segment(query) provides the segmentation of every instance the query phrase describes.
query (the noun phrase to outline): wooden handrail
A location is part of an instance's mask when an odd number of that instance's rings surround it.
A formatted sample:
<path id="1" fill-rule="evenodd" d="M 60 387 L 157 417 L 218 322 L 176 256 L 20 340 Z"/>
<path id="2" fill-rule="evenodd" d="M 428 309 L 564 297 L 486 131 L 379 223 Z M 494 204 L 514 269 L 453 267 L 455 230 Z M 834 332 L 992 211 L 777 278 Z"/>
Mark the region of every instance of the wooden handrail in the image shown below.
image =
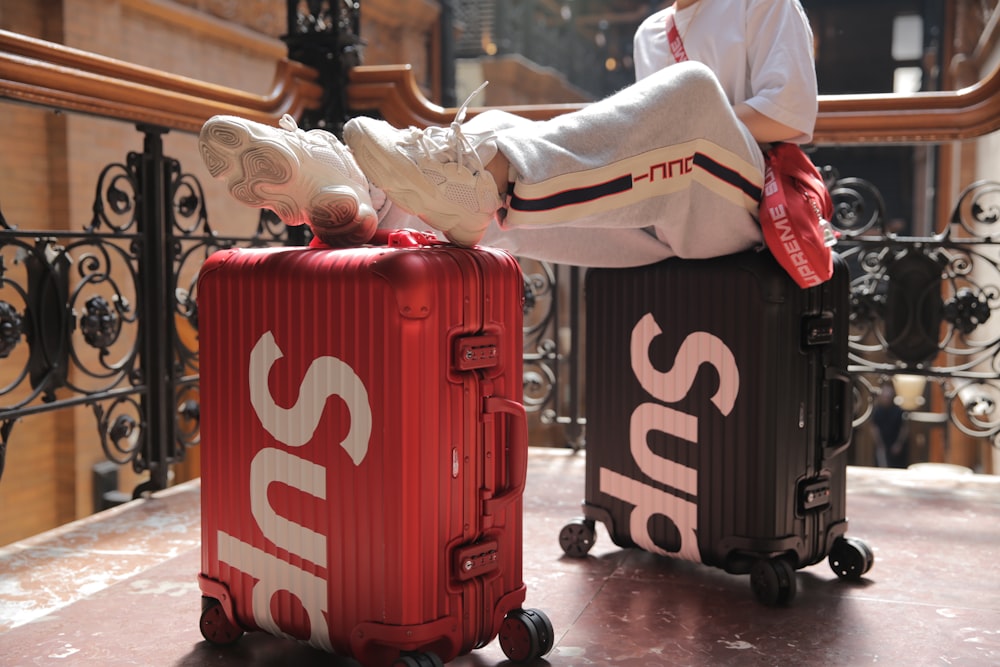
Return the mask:
<path id="1" fill-rule="evenodd" d="M 447 125 L 453 120 L 457 109 L 441 107 L 430 102 L 419 88 L 410 65 L 391 65 L 387 66 L 358 66 L 351 71 L 348 93 L 348 104 L 351 109 L 361 112 L 368 111 L 377 111 L 385 120 L 394 125 L 403 127 L 411 125 L 421 127 L 429 125 Z M 583 104 L 555 104 L 551 105 L 523 105 L 503 107 L 503 109 L 534 120 L 543 120 L 581 108 Z M 485 107 L 469 107 L 469 116 L 484 111 Z"/>
<path id="2" fill-rule="evenodd" d="M 903 95 L 894 94 L 821 96 L 814 143 L 821 144 L 946 142 L 983 136 L 1000 128 L 1000 66 L 985 79 L 972 86 L 957 91 L 918 93 Z M 420 90 L 409 65 L 394 66 L 364 66 L 353 69 L 348 96 L 350 106 L 359 111 L 376 110 L 389 122 L 399 126 L 436 124 L 440 125 L 450 123 L 456 110 L 440 107 L 429 102 Z M 534 119 L 544 119 L 581 108 L 581 104 L 506 106 L 507 111 Z M 469 109 L 470 116 L 482 111 L 482 107 Z"/>
<path id="3" fill-rule="evenodd" d="M 946 142 L 980 137 L 1000 129 L 1000 66 L 984 79 L 971 86 L 955 91 L 916 93 L 908 95 L 844 95 L 820 97 L 820 111 L 814 141 L 822 144 Z"/>
<path id="4" fill-rule="evenodd" d="M 45 106 L 193 132 L 199 131 L 205 120 L 216 114 L 234 114 L 274 125 L 285 112 L 298 117 L 304 109 L 318 107 L 322 94 L 315 70 L 293 61 L 283 60 L 278 62 L 270 93 L 258 95 L 159 71 L 0 29 L 0 97 Z"/>

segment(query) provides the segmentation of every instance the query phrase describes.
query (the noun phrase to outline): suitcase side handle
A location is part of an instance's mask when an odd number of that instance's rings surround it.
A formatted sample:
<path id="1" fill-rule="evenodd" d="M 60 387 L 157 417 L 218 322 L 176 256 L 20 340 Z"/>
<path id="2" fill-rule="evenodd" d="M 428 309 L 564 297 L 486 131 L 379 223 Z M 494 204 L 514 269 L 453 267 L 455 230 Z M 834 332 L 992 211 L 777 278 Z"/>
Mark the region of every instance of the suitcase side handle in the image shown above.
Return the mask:
<path id="1" fill-rule="evenodd" d="M 387 246 L 391 248 L 416 248 L 437 245 L 447 245 L 446 241 L 441 240 L 431 233 L 409 228 L 399 229 L 377 229 L 369 244 Z"/>
<path id="2" fill-rule="evenodd" d="M 509 444 L 506 457 L 508 488 L 484 501 L 484 515 L 495 515 L 502 511 L 507 505 L 523 495 L 526 480 L 528 451 L 526 414 L 522 403 L 499 397 L 489 397 L 484 400 L 484 410 L 487 414 L 504 413 L 510 417 L 508 432 L 509 436 Z"/>
<path id="3" fill-rule="evenodd" d="M 824 454 L 826 459 L 830 459 L 842 453 L 851 443 L 853 420 L 853 383 L 847 372 L 829 367 L 826 372 L 826 377 L 829 387 L 828 394 L 829 398 L 828 415 L 830 433 L 828 434 L 827 443 Z"/>

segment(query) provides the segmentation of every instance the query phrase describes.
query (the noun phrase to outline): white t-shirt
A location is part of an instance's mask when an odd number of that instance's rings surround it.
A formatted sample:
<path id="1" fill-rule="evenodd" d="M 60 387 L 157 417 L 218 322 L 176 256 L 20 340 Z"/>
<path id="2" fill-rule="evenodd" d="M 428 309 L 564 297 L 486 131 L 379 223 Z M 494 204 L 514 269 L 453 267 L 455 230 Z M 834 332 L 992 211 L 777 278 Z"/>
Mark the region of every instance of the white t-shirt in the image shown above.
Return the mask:
<path id="1" fill-rule="evenodd" d="M 805 143 L 811 140 L 817 115 L 817 90 L 811 28 L 798 0 L 700 0 L 695 4 L 676 12 L 675 21 L 689 59 L 703 63 L 715 72 L 731 103 L 745 102 L 759 113 L 802 132 L 793 142 Z M 667 14 L 674 12 L 673 6 L 649 16 L 637 30 L 634 39 L 634 58 L 636 77 L 641 79 L 675 62 L 669 47 L 665 24 Z"/>

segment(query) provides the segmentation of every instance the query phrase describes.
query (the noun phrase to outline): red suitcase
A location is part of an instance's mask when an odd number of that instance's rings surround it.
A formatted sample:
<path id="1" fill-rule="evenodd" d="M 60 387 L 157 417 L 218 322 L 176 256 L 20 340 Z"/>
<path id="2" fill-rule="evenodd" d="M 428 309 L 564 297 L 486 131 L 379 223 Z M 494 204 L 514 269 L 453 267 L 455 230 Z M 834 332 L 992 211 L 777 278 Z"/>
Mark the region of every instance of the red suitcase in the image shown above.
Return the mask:
<path id="1" fill-rule="evenodd" d="M 296 248 L 222 250 L 206 260 L 199 279 L 202 428 L 202 634 L 215 644 L 235 641 L 245 631 L 263 630 L 357 659 L 366 666 L 440 664 L 499 638 L 505 654 L 516 660 L 535 659 L 552 648 L 552 626 L 541 611 L 520 609 L 526 595 L 522 575 L 522 501 L 527 455 L 526 423 L 521 398 L 523 281 L 518 263 L 506 253 L 486 249 L 468 250 L 442 244 L 413 231 L 389 233 L 386 245 L 341 250 Z"/>
<path id="2" fill-rule="evenodd" d="M 829 557 L 831 567 L 843 579 L 859 579 L 873 564 L 873 553 L 864 541 L 846 535 L 846 450 L 851 439 L 852 387 L 848 373 L 849 273 L 846 264 L 836 256 L 833 279 L 819 286 L 801 290 L 768 253 L 752 251 L 708 260 L 669 259 L 644 268 L 592 270 L 587 276 L 587 387 L 587 422 L 587 471 L 583 519 L 565 525 L 559 537 L 567 555 L 585 555 L 593 543 L 596 520 L 604 523 L 615 543 L 719 567 L 733 574 L 749 574 L 753 593 L 766 605 L 790 603 L 796 592 L 795 570 Z"/>

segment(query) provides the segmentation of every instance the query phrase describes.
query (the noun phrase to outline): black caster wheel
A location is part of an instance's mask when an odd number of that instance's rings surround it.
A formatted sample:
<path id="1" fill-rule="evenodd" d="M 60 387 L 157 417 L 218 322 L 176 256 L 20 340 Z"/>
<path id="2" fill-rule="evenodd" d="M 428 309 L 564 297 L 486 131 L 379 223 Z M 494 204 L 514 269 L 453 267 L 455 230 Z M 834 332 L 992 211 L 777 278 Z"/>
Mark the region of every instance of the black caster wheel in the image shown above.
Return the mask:
<path id="1" fill-rule="evenodd" d="M 516 662 L 526 662 L 546 655 L 552 648 L 554 644 L 554 634 L 551 622 L 545 614 L 538 610 L 515 609 L 508 613 L 500 628 L 499 637 L 500 646 L 507 658 Z"/>
<path id="2" fill-rule="evenodd" d="M 424 653 L 418 652 L 403 654 L 393 662 L 392 667 L 444 667 L 442 660 L 436 654 L 428 652 Z"/>
<path id="3" fill-rule="evenodd" d="M 566 555 L 575 558 L 581 558 L 587 555 L 594 544 L 596 538 L 595 521 L 583 519 L 577 519 L 563 526 L 559 535 L 560 545 Z"/>
<path id="4" fill-rule="evenodd" d="M 758 560 L 750 570 L 750 582 L 752 590 L 758 602 L 767 606 L 782 606 L 790 604 L 797 592 L 795 570 L 789 562 L 782 558 Z"/>
<path id="5" fill-rule="evenodd" d="M 199 625 L 202 635 L 208 642 L 218 645 L 229 645 L 235 643 L 243 634 L 243 630 L 235 626 L 228 618 L 221 604 L 217 599 L 205 596 L 202 600 L 202 611 Z"/>
<path id="6" fill-rule="evenodd" d="M 874 562 L 874 554 L 865 542 L 856 538 L 847 538 L 841 537 L 836 540 L 830 552 L 828 560 L 831 568 L 841 579 L 856 581 L 860 579 L 864 574 L 870 570 Z"/>

